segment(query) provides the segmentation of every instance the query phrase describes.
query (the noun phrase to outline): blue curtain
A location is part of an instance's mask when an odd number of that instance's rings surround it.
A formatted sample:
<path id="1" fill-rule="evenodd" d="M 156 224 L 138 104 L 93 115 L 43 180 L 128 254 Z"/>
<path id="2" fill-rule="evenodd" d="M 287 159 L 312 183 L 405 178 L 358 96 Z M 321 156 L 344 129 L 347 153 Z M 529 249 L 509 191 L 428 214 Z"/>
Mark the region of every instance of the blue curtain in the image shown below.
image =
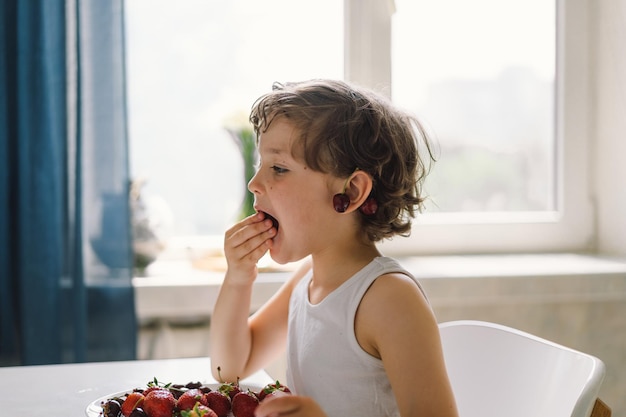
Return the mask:
<path id="1" fill-rule="evenodd" d="M 136 350 L 136 324 L 132 283 L 132 245 L 128 199 L 129 181 L 124 74 L 124 29 L 123 0 L 1 0 L 0 5 L 0 366 L 134 359 Z"/>

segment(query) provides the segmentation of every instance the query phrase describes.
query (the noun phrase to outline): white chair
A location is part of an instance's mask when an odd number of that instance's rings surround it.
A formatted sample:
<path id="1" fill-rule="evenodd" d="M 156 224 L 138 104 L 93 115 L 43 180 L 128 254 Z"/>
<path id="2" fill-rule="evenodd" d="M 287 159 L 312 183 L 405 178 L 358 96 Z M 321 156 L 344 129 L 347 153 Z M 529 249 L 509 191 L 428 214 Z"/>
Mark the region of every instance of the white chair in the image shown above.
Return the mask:
<path id="1" fill-rule="evenodd" d="M 459 412 L 460 417 L 607 417 L 611 415 L 610 409 L 597 396 L 606 371 L 602 361 L 594 357 L 509 327 L 481 321 L 453 321 L 440 324 L 440 329 L 445 360 Z"/>

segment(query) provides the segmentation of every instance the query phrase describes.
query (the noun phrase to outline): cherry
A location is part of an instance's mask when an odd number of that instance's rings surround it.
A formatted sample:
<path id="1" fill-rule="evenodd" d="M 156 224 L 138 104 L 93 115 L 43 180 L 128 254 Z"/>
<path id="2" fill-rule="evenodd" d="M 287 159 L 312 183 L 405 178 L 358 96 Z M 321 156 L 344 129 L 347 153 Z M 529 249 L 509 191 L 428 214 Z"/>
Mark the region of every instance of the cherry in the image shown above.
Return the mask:
<path id="1" fill-rule="evenodd" d="M 370 197 L 361 205 L 360 209 L 362 213 L 368 216 L 376 213 L 378 206 L 376 199 L 374 197 Z"/>
<path id="2" fill-rule="evenodd" d="M 106 402 L 102 408 L 103 408 L 103 415 L 106 417 L 116 417 L 120 415 L 121 413 L 121 407 L 120 402 L 114 399 L 111 399 Z"/>
<path id="3" fill-rule="evenodd" d="M 350 200 L 346 193 L 340 193 L 339 194 L 335 194 L 333 198 L 333 205 L 335 210 L 339 213 L 344 213 L 347 209 L 350 203 Z"/>
<path id="4" fill-rule="evenodd" d="M 129 416 L 130 417 L 147 417 L 147 413 L 141 408 L 137 408 L 133 410 Z"/>
<path id="5" fill-rule="evenodd" d="M 265 214 L 265 218 L 268 219 L 270 219 L 272 222 L 273 227 L 278 230 L 279 224 L 279 223 L 274 217 L 269 214 L 265 212 L 262 212 Z"/>

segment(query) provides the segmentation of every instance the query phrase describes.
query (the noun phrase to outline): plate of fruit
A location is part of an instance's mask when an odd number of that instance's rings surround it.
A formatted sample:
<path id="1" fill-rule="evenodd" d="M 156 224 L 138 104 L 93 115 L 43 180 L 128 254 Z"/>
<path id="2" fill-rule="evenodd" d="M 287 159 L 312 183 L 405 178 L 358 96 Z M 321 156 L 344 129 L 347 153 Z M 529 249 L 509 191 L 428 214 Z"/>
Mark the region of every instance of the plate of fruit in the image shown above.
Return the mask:
<path id="1" fill-rule="evenodd" d="M 289 388 L 278 381 L 264 386 L 241 386 L 238 381 L 234 383 L 211 383 L 191 382 L 183 384 L 162 383 L 155 378 L 145 386 L 107 395 L 94 401 L 87 406 L 86 411 L 87 417 L 253 417 L 255 409 L 261 401 L 276 394 L 276 392 L 290 393 Z"/>

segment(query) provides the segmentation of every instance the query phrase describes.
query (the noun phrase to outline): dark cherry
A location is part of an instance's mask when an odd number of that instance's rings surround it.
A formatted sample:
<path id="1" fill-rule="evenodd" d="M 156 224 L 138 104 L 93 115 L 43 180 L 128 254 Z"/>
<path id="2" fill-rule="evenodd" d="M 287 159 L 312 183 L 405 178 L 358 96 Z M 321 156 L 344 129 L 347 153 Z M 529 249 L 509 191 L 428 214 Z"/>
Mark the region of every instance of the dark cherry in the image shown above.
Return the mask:
<path id="1" fill-rule="evenodd" d="M 265 218 L 268 219 L 270 219 L 272 222 L 273 227 L 277 229 L 278 231 L 279 224 L 277 220 L 272 216 L 269 214 L 265 212 L 262 212 L 265 214 Z"/>
<path id="2" fill-rule="evenodd" d="M 368 216 L 375 214 L 378 208 L 378 205 L 376 199 L 372 197 L 370 197 L 361 205 L 360 209 L 362 213 Z"/>
<path id="3" fill-rule="evenodd" d="M 350 203 L 350 198 L 344 193 L 338 193 L 340 194 L 335 194 L 333 198 L 333 205 L 335 210 L 339 213 L 344 213 L 347 209 Z"/>
<path id="4" fill-rule="evenodd" d="M 141 408 L 136 408 L 130 413 L 129 417 L 148 417 L 145 411 Z"/>
<path id="5" fill-rule="evenodd" d="M 121 411 L 121 407 L 120 403 L 116 400 L 111 399 L 113 400 L 108 400 L 103 406 L 103 413 L 104 417 L 117 417 L 120 415 Z"/>

